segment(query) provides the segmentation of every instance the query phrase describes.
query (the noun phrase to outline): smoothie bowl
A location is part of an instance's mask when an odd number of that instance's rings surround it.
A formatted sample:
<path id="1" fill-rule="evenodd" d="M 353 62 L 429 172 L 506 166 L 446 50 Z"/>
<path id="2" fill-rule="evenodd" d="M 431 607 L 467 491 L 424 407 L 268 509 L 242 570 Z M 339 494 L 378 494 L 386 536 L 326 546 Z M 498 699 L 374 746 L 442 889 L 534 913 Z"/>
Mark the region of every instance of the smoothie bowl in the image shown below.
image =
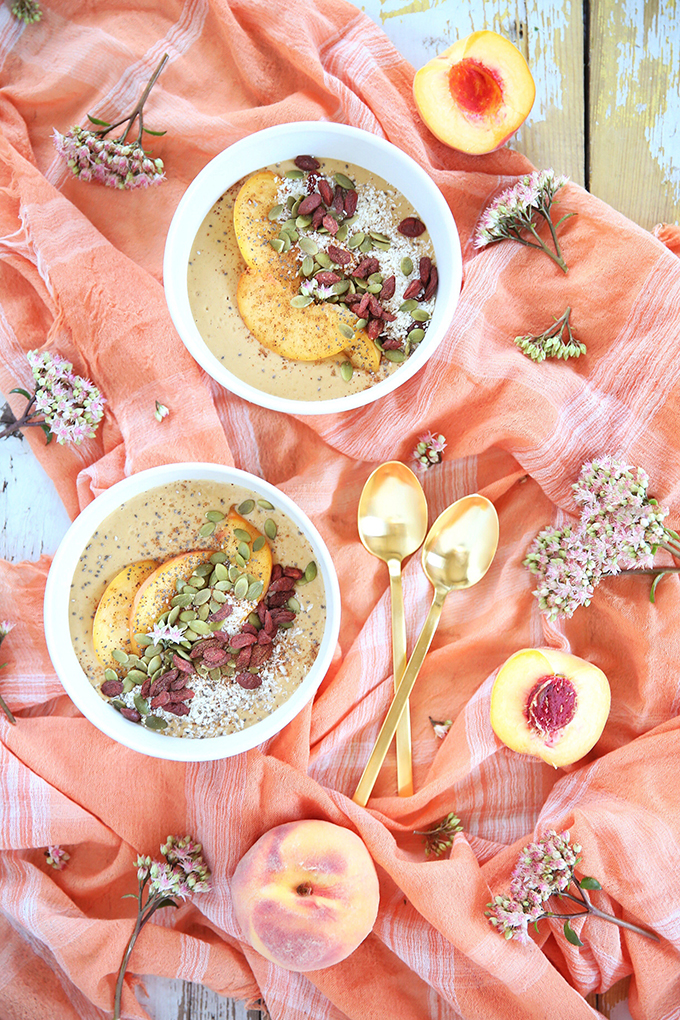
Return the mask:
<path id="1" fill-rule="evenodd" d="M 215 157 L 196 177 L 179 203 L 168 232 L 163 267 L 166 300 L 179 335 L 194 358 L 221 385 L 252 402 L 284 412 L 310 415 L 356 409 L 390 392 L 417 374 L 444 338 L 458 300 L 462 277 L 460 244 L 454 220 L 438 187 L 410 157 L 384 139 L 345 125 L 322 122 L 302 122 L 273 127 L 244 138 Z"/>
<path id="2" fill-rule="evenodd" d="M 119 482 L 89 505 L 70 527 L 54 558 L 46 586 L 44 618 L 48 649 L 59 678 L 74 703 L 93 724 L 120 743 L 151 756 L 186 761 L 211 760 L 234 755 L 259 744 L 285 726 L 314 695 L 331 662 L 339 633 L 340 599 L 335 570 L 323 540 L 304 513 L 281 491 L 247 472 L 217 465 L 190 463 L 155 467 Z"/>

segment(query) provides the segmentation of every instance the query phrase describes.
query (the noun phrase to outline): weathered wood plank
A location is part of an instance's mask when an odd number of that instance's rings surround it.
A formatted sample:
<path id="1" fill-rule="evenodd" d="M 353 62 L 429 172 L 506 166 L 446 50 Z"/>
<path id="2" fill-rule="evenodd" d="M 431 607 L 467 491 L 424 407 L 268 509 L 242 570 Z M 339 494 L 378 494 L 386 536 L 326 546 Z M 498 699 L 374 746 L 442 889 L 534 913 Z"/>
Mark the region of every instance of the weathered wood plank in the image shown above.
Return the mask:
<path id="1" fill-rule="evenodd" d="M 676 222 L 680 217 L 680 31 L 675 0 L 591 0 L 590 29 L 590 123 L 590 190 L 648 230 L 658 222 Z"/>
<path id="2" fill-rule="evenodd" d="M 414 0 L 410 3 L 397 0 L 353 0 L 373 20 L 381 26 L 400 52 L 417 68 L 464 36 L 482 29 L 495 31 L 509 39 L 519 48 L 527 60 L 536 84 L 536 100 L 527 121 L 510 142 L 510 147 L 526 154 L 537 167 L 552 166 L 583 186 L 585 178 L 583 17 L 581 4 L 567 0 L 530 0 L 506 3 L 501 0 Z"/>
<path id="3" fill-rule="evenodd" d="M 247 1010 L 245 1003 L 226 998 L 202 986 L 181 981 L 147 975 L 142 978 L 146 994 L 139 985 L 136 990 L 138 1001 L 147 1011 L 152 1020 L 259 1020 L 262 1016 L 259 1010 Z"/>

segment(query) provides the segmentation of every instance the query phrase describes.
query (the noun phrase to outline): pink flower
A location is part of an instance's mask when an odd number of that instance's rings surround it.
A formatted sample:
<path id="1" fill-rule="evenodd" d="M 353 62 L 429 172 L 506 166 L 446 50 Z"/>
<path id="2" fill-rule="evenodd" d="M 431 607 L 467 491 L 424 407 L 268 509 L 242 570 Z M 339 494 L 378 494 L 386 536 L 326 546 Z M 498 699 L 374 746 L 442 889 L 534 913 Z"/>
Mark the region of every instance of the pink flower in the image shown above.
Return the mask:
<path id="1" fill-rule="evenodd" d="M 48 864 L 56 870 L 63 870 L 71 856 L 58 845 L 50 845 L 44 852 Z"/>
<path id="2" fill-rule="evenodd" d="M 447 445 L 445 437 L 441 434 L 436 434 L 429 432 L 420 436 L 412 455 L 419 466 L 429 468 L 436 464 L 441 462 L 443 458 L 443 452 Z"/>

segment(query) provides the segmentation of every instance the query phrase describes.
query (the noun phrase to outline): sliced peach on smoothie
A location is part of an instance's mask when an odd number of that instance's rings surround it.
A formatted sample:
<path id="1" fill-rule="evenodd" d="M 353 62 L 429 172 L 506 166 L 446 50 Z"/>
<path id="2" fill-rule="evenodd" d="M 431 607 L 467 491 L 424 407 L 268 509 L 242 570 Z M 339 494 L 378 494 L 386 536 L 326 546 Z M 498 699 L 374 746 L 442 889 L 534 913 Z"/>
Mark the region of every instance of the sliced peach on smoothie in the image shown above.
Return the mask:
<path id="1" fill-rule="evenodd" d="M 264 269 L 271 266 L 275 266 L 280 259 L 280 254 L 268 243 L 279 235 L 279 224 L 269 219 L 269 211 L 277 205 L 277 192 L 280 179 L 270 171 L 263 170 L 248 178 L 241 187 L 235 200 L 233 214 L 236 239 L 242 256 L 248 266 Z"/>
<path id="2" fill-rule="evenodd" d="M 549 648 L 534 649 L 528 648 L 517 651 L 501 667 L 492 688 L 490 718 L 492 728 L 501 741 L 512 750 L 539 758 L 556 767 L 573 764 L 590 751 L 601 735 L 609 714 L 611 698 L 610 686 L 605 674 L 593 664 L 574 655 Z"/>
<path id="3" fill-rule="evenodd" d="M 535 96 L 535 85 L 525 58 L 509 40 L 492 31 L 478 31 L 459 41 L 418 70 L 414 80 L 414 97 L 422 119 L 433 134 L 448 146 L 469 154 L 482 154 L 491 152 L 502 146 L 524 122 L 532 108 Z"/>
<path id="4" fill-rule="evenodd" d="M 141 634 L 149 632 L 159 617 L 170 608 L 170 602 L 177 593 L 176 584 L 178 580 L 186 581 L 198 566 L 208 561 L 215 550 L 199 550 L 182 553 L 164 562 L 153 571 L 140 586 L 133 599 L 129 620 L 129 637 L 134 652 L 138 653 L 139 649 L 134 638 L 135 634 Z"/>
<path id="5" fill-rule="evenodd" d="M 273 563 L 271 548 L 265 536 L 248 520 L 237 512 L 236 508 L 232 506 L 226 518 L 218 524 L 213 536 L 227 557 L 228 563 L 236 563 L 235 556 L 243 554 L 239 547 L 244 543 L 248 548 L 249 557 L 246 562 L 246 572 L 257 580 L 262 581 L 263 589 L 260 598 L 266 593 L 269 585 Z M 249 536 L 247 541 L 245 535 Z"/>
<path id="6" fill-rule="evenodd" d="M 367 372 L 376 372 L 380 365 L 381 354 L 375 343 L 370 338 L 364 330 L 359 330 L 356 333 L 352 342 L 347 346 L 346 351 L 351 362 L 354 367 Z"/>
<path id="7" fill-rule="evenodd" d="M 158 566 L 158 561 L 149 559 L 130 564 L 117 573 L 107 586 L 97 606 L 93 623 L 93 642 L 95 653 L 104 667 L 115 667 L 116 663 L 112 655 L 113 650 L 117 648 L 127 652 L 131 651 L 129 632 L 129 621 L 133 599 L 140 586 Z"/>

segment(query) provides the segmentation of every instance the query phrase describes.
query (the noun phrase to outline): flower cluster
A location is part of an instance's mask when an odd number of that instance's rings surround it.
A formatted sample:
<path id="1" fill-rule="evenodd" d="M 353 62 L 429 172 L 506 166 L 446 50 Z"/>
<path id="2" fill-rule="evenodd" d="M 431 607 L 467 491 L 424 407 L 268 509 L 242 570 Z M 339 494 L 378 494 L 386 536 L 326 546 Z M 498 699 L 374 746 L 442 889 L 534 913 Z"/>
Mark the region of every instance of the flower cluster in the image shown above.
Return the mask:
<path id="1" fill-rule="evenodd" d="M 35 23 L 41 20 L 42 16 L 42 12 L 39 3 L 35 0 L 16 0 L 11 9 L 12 13 L 17 19 L 22 21 L 27 24 Z"/>
<path id="2" fill-rule="evenodd" d="M 488 906 L 487 915 L 492 925 L 507 939 L 515 938 L 522 943 L 528 942 L 528 925 L 548 916 L 544 908 L 545 903 L 551 896 L 565 894 L 573 880 L 574 870 L 580 859 L 579 854 L 582 848 L 577 844 L 569 844 L 569 832 L 558 833 L 554 830 L 548 830 L 540 840 L 525 847 L 512 874 L 510 890 L 510 896 L 496 896 Z"/>
<path id="3" fill-rule="evenodd" d="M 564 919 L 564 935 L 575 947 L 583 945 L 570 923 L 574 918 L 592 915 L 658 941 L 654 933 L 600 910 L 590 901 L 588 890 L 598 890 L 602 888 L 598 880 L 587 876 L 577 879 L 574 872 L 581 859 L 581 845 L 569 843 L 569 832 L 558 833 L 551 828 L 535 843 L 530 844 L 523 849 L 511 877 L 510 895 L 497 895 L 487 906 L 486 914 L 491 925 L 508 940 L 513 938 L 525 944 L 529 941 L 528 926 L 548 917 Z M 558 913 L 547 909 L 547 902 L 552 896 L 574 903 L 578 909 Z"/>
<path id="4" fill-rule="evenodd" d="M 579 523 L 561 528 L 549 527 L 542 530 L 531 545 L 523 564 L 539 579 L 535 593 L 541 611 L 553 621 L 560 616 L 571 617 L 578 607 L 589 604 L 596 586 L 603 577 L 616 575 L 623 570 L 658 573 L 657 579 L 674 568 L 654 570 L 651 563 L 658 547 L 666 549 L 675 556 L 680 554 L 680 539 L 662 523 L 669 512 L 647 496 L 648 477 L 642 469 L 629 467 L 607 456 L 585 463 L 573 488 L 575 501 L 581 510 Z"/>
<path id="5" fill-rule="evenodd" d="M 553 325 L 540 334 L 535 335 L 531 334 L 515 337 L 514 342 L 525 355 L 536 362 L 541 362 L 548 358 L 567 359 L 571 357 L 578 357 L 586 353 L 586 346 L 574 338 L 569 320 L 572 308 L 568 307 L 563 315 L 556 319 Z M 566 338 L 564 334 L 565 328 L 567 332 Z"/>
<path id="6" fill-rule="evenodd" d="M 443 820 L 428 830 L 414 830 L 414 834 L 425 836 L 425 852 L 427 856 L 432 855 L 438 857 L 452 847 L 454 836 L 463 829 L 460 819 L 454 812 L 450 812 Z"/>
<path id="7" fill-rule="evenodd" d="M 54 143 L 59 154 L 65 159 L 72 174 L 84 181 L 94 181 L 109 187 L 128 190 L 158 184 L 165 180 L 163 160 L 150 158 L 138 142 L 131 143 L 105 138 L 99 133 L 80 126 L 73 126 L 64 135 L 54 129 Z"/>
<path id="8" fill-rule="evenodd" d="M 418 465 L 425 468 L 429 468 L 441 462 L 443 458 L 443 452 L 447 445 L 445 437 L 441 434 L 435 434 L 430 432 L 420 436 L 412 455 Z"/>
<path id="9" fill-rule="evenodd" d="M 183 628 L 163 622 L 163 623 L 155 622 L 148 636 L 151 638 L 154 645 L 162 646 L 164 648 L 173 643 L 182 641 L 184 637 Z"/>
<path id="10" fill-rule="evenodd" d="M 442 720 L 436 720 L 429 716 L 429 720 L 433 728 L 434 733 L 437 738 L 442 739 L 447 735 L 452 725 L 452 719 Z"/>
<path id="11" fill-rule="evenodd" d="M 165 405 L 156 400 L 155 405 L 154 416 L 158 422 L 162 422 L 169 414 L 169 408 Z"/>
<path id="12" fill-rule="evenodd" d="M 478 248 L 507 239 L 513 239 L 523 244 L 543 251 L 566 272 L 567 268 L 557 240 L 556 231 L 562 222 L 575 213 L 568 213 L 555 224 L 551 221 L 550 210 L 556 194 L 567 182 L 568 178 L 562 175 L 556 175 L 554 169 L 545 169 L 520 177 L 516 183 L 499 194 L 484 210 L 476 230 L 474 244 Z M 539 216 L 548 224 L 555 248 L 554 252 L 541 238 L 536 228 Z"/>
<path id="13" fill-rule="evenodd" d="M 58 845 L 50 845 L 44 852 L 46 859 L 48 865 L 59 871 L 63 870 L 70 858 L 70 855 Z"/>
<path id="14" fill-rule="evenodd" d="M 202 856 L 202 845 L 189 836 L 182 837 L 169 836 L 166 843 L 160 848 L 165 861 L 154 861 L 149 857 L 139 856 L 135 862 L 138 878 L 142 886 L 149 882 L 148 891 L 150 898 L 158 895 L 185 898 L 192 893 L 209 891 L 210 885 L 210 872 Z"/>
<path id="15" fill-rule="evenodd" d="M 67 442 L 77 444 L 95 435 L 97 425 L 102 420 L 105 401 L 97 388 L 88 380 L 74 374 L 72 364 L 59 356 L 44 352 L 30 351 L 27 356 L 35 382 L 35 413 L 43 414 L 45 423 L 60 444 Z"/>

